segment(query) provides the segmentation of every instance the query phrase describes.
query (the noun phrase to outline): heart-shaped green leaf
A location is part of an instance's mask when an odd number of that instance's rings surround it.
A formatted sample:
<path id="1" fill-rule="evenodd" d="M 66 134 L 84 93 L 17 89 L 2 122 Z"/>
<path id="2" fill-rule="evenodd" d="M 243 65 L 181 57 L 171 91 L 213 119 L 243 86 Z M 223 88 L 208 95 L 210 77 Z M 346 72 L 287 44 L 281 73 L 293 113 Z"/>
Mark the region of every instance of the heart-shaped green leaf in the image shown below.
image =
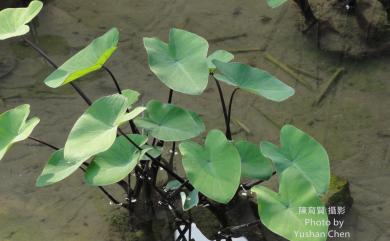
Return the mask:
<path id="1" fill-rule="evenodd" d="M 135 146 L 130 144 L 128 140 L 123 136 L 119 136 L 121 137 L 117 137 L 114 143 L 108 150 L 97 155 L 96 156 L 90 165 L 89 165 L 85 174 L 85 180 L 87 184 L 98 186 L 108 185 L 113 184 L 121 180 L 127 176 L 134 168 L 138 163 L 141 157 L 148 149 L 142 151 L 138 150 Z M 132 140 L 139 146 L 143 146 L 147 142 L 147 137 L 140 135 L 127 135 Z"/>
<path id="2" fill-rule="evenodd" d="M 156 38 L 144 38 L 144 45 L 147 51 L 149 67 L 154 74 L 167 86 L 171 89 L 185 94 L 198 95 L 202 93 L 207 86 L 209 73 L 207 63 L 208 42 L 203 38 L 195 34 L 179 29 L 171 29 L 169 33 L 169 43 L 167 44 Z"/>
<path id="3" fill-rule="evenodd" d="M 204 147 L 196 143 L 190 141 L 181 143 L 179 147 L 181 153 L 183 157 L 183 166 L 190 182 L 194 187 L 206 196 L 215 201 L 222 203 L 227 203 L 232 199 L 235 194 L 240 182 L 241 166 L 239 153 L 233 144 L 228 141 L 224 134 L 218 130 L 211 130 L 208 134 L 206 138 Z"/>
<path id="4" fill-rule="evenodd" d="M 329 159 L 326 150 L 314 139 L 302 131 L 291 125 L 285 125 L 281 131 L 280 138 L 281 146 L 280 148 L 269 142 L 261 142 L 261 150 L 262 154 L 274 162 L 277 172 L 281 173 L 286 169 L 293 167 L 300 171 L 305 178 L 314 186 L 318 194 L 324 194 L 328 189 L 330 178 L 330 172 Z"/>
<path id="5" fill-rule="evenodd" d="M 110 57 L 117 48 L 118 41 L 119 37 L 119 33 L 116 28 L 112 28 L 112 29 L 92 42 L 90 44 L 68 60 L 56 70 L 47 77 L 44 81 L 46 85 L 52 88 L 56 88 L 75 80 L 101 68 Z"/>
<path id="6" fill-rule="evenodd" d="M 189 139 L 197 136 L 205 130 L 204 124 L 201 118 L 194 112 L 179 107 L 172 104 L 165 104 L 156 100 L 152 100 L 148 102 L 146 109 L 145 116 L 135 119 L 135 124 L 140 127 L 146 129 L 150 135 L 160 140 L 167 141 L 180 141 Z"/>
<path id="7" fill-rule="evenodd" d="M 234 55 L 231 53 L 227 51 L 223 50 L 217 50 L 207 57 L 207 61 L 210 74 L 211 73 L 213 73 L 215 71 L 216 67 L 213 63 L 213 62 L 211 61 L 216 60 L 227 63 L 234 59 Z"/>
<path id="8" fill-rule="evenodd" d="M 52 154 L 49 160 L 45 166 L 41 174 L 36 181 L 36 186 L 39 187 L 47 186 L 63 180 L 72 174 L 81 166 L 83 162 L 87 160 L 87 158 L 80 160 L 75 161 L 65 160 L 64 153 L 63 149 L 60 149 Z"/>
<path id="9" fill-rule="evenodd" d="M 196 206 L 199 202 L 199 192 L 195 189 L 190 192 L 189 191 L 188 197 L 185 192 L 180 192 L 181 201 L 182 203 L 182 207 L 184 211 L 187 211 Z"/>
<path id="10" fill-rule="evenodd" d="M 31 1 L 27 8 L 8 8 L 0 11 L 0 40 L 8 39 L 9 38 L 23 35 L 29 32 L 30 28 L 27 24 L 35 17 L 39 14 L 43 6 L 42 1 Z"/>
<path id="11" fill-rule="evenodd" d="M 273 169 L 271 161 L 264 157 L 260 151 L 259 147 L 255 144 L 251 143 L 247 141 L 238 141 L 234 143 L 240 155 L 241 161 L 241 173 L 242 177 L 255 179 L 266 180 L 272 175 Z"/>
<path id="12" fill-rule="evenodd" d="M 327 240 L 327 235 L 328 227 L 326 223 L 328 220 L 325 207 L 321 202 L 314 188 L 301 174 L 296 168 L 291 168 L 283 172 L 280 179 L 279 194 L 263 186 L 257 186 L 251 189 L 257 194 L 258 204 L 258 210 L 261 221 L 265 226 L 273 232 L 291 241 L 323 241 Z"/>
<path id="13" fill-rule="evenodd" d="M 0 115 L 0 162 L 5 154 L 14 143 L 24 140 L 29 137 L 33 130 L 39 122 L 39 118 L 35 117 L 28 120 L 27 119 L 30 112 L 30 107 L 27 103 L 14 108 L 5 112 Z"/>
<path id="14" fill-rule="evenodd" d="M 247 91 L 263 97 L 270 100 L 279 102 L 284 100 L 288 98 L 294 94 L 294 89 L 279 80 L 267 72 L 263 70 L 256 68 L 250 66 L 245 64 L 239 63 L 226 63 L 216 60 L 213 61 L 220 74 L 214 74 L 215 78 L 230 85 L 234 86 Z"/>
<path id="15" fill-rule="evenodd" d="M 273 8 L 279 7 L 280 6 L 286 2 L 288 0 L 267 0 L 268 7 L 269 6 Z"/>
<path id="16" fill-rule="evenodd" d="M 73 127 L 67 139 L 64 149 L 64 155 L 66 160 L 71 160 L 75 161 L 87 159 L 92 156 L 105 151 L 109 149 L 116 139 L 117 129 L 118 126 L 127 121 L 134 118 L 144 110 L 144 107 L 138 107 L 129 113 L 125 113 L 128 107 L 128 100 L 125 96 L 118 94 L 114 94 L 114 95 L 103 97 L 94 102 L 78 120 Z"/>

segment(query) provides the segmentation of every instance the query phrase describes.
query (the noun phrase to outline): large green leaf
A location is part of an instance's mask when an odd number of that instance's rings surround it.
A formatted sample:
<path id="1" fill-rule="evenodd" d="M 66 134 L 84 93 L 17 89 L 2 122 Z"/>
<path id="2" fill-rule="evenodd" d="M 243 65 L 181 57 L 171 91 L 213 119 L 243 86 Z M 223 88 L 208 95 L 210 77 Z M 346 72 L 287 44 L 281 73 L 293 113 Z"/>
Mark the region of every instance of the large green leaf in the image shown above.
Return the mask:
<path id="1" fill-rule="evenodd" d="M 208 134 L 206 138 L 204 147 L 196 143 L 190 141 L 181 143 L 179 147 L 181 153 L 183 157 L 183 166 L 190 182 L 196 189 L 211 199 L 221 203 L 227 203 L 232 199 L 235 194 L 240 182 L 241 166 L 239 153 L 232 143 L 230 143 L 222 132 L 218 130 L 211 130 Z"/>
<path id="2" fill-rule="evenodd" d="M 112 28 L 112 29 L 92 42 L 90 44 L 68 60 L 56 70 L 47 77 L 44 81 L 46 85 L 52 88 L 56 88 L 66 84 L 101 68 L 117 48 L 119 33 L 116 28 Z"/>
<path id="3" fill-rule="evenodd" d="M 280 179 L 279 194 L 263 186 L 257 186 L 251 189 L 257 194 L 258 204 L 258 210 L 261 221 L 266 227 L 275 233 L 291 241 L 323 241 L 327 240 L 327 235 L 328 227 L 326 223 L 328 220 L 325 207 L 321 202 L 313 187 L 301 174 L 296 168 L 291 168 L 283 172 Z"/>
<path id="4" fill-rule="evenodd" d="M 128 100 L 125 96 L 118 94 L 114 94 L 114 95 L 103 97 L 94 102 L 78 120 L 73 127 L 67 139 L 64 149 L 64 153 L 65 159 L 77 161 L 87 159 L 92 156 L 105 151 L 109 149 L 116 139 L 117 127 L 123 123 L 135 117 L 143 111 L 145 107 L 138 107 L 129 113 L 125 113 L 128 107 Z"/>
<path id="5" fill-rule="evenodd" d="M 267 0 L 268 7 L 269 6 L 273 8 L 279 7 L 280 6 L 286 2 L 288 1 L 286 0 Z"/>
<path id="6" fill-rule="evenodd" d="M 241 173 L 242 177 L 249 178 L 257 179 L 266 180 L 272 175 L 273 169 L 271 161 L 264 157 L 260 151 L 259 147 L 255 144 L 251 143 L 247 141 L 238 141 L 234 143 L 240 155 L 241 161 Z"/>
<path id="7" fill-rule="evenodd" d="M 208 69 L 207 62 L 208 42 L 203 38 L 195 34 L 175 28 L 170 30 L 169 35 L 169 43 L 167 44 L 156 38 L 144 38 L 144 45 L 147 51 L 149 67 L 154 74 L 167 86 L 173 90 L 183 93 L 193 95 L 198 95 L 202 93 L 207 86 L 208 80 Z"/>
<path id="8" fill-rule="evenodd" d="M 23 35 L 29 32 L 30 28 L 27 24 L 35 17 L 39 14 L 43 6 L 42 1 L 31 1 L 27 8 L 8 8 L 0 11 L 0 40 L 8 39 L 9 38 Z"/>
<path id="9" fill-rule="evenodd" d="M 326 150 L 314 139 L 302 131 L 291 125 L 285 125 L 281 131 L 280 137 L 281 147 L 279 147 L 269 142 L 261 142 L 261 151 L 263 155 L 269 158 L 274 162 L 277 172 L 281 173 L 286 169 L 293 167 L 300 171 L 305 178 L 314 186 L 318 194 L 324 194 L 328 189 L 330 178 L 330 172 L 329 159 Z"/>
<path id="10" fill-rule="evenodd" d="M 35 127 L 39 122 L 39 118 L 35 117 L 28 120 L 27 119 L 30 112 L 30 107 L 27 103 L 14 108 L 5 112 L 0 115 L 0 162 L 5 154 L 14 143 L 24 140 L 29 137 L 29 136 Z"/>
<path id="11" fill-rule="evenodd" d="M 123 136 L 119 136 L 121 137 L 117 137 L 113 145 L 106 151 L 97 155 L 89 166 L 85 174 L 85 179 L 88 184 L 98 186 L 109 185 L 117 182 L 121 180 L 127 176 L 134 168 L 138 163 L 141 157 L 148 149 L 142 151 L 138 150 L 135 146 L 131 145 L 127 139 Z M 143 146 L 147 142 L 147 137 L 140 135 L 133 134 L 135 135 L 127 135 L 132 140 L 139 146 Z"/>
<path id="12" fill-rule="evenodd" d="M 207 57 L 207 61 L 210 74 L 211 73 L 213 73 L 215 71 L 216 67 L 213 63 L 212 61 L 216 60 L 221 61 L 226 63 L 231 61 L 232 59 L 233 61 L 234 56 L 233 54 L 227 51 L 223 50 L 217 50 Z"/>
<path id="13" fill-rule="evenodd" d="M 167 104 L 154 100 L 148 102 L 146 111 L 144 117 L 135 119 L 135 124 L 140 127 L 146 129 L 150 135 L 160 140 L 167 141 L 180 141 L 192 138 L 197 136 L 205 130 L 204 124 L 201 118 L 194 112 L 179 107 L 172 104 Z"/>
<path id="14" fill-rule="evenodd" d="M 64 150 L 60 149 L 52 154 L 44 168 L 41 174 L 36 181 L 36 186 L 41 187 L 53 184 L 57 182 L 61 181 L 69 176 L 77 170 L 87 158 L 75 161 L 69 160 L 65 160 L 64 155 Z"/>
<path id="15" fill-rule="evenodd" d="M 218 80 L 247 91 L 263 97 L 273 101 L 282 101 L 288 98 L 294 94 L 294 89 L 279 80 L 267 72 L 263 70 L 256 68 L 250 66 L 245 64 L 239 63 L 226 63 L 216 60 L 213 61 L 219 73 L 214 75 Z"/>

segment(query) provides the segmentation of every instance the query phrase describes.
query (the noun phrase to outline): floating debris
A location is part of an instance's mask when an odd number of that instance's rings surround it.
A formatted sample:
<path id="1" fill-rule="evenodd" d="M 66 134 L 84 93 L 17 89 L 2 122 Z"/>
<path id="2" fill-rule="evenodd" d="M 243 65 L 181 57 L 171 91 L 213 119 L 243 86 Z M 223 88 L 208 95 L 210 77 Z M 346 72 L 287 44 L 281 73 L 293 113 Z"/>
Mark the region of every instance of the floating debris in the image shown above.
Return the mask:
<path id="1" fill-rule="evenodd" d="M 237 126 L 244 130 L 246 133 L 251 134 L 251 132 L 249 128 L 250 127 L 248 127 L 243 123 L 239 120 L 234 118 L 233 119 L 233 123 Z"/>
<path id="2" fill-rule="evenodd" d="M 296 72 L 311 78 L 318 80 L 322 80 L 322 78 L 318 76 L 316 76 L 313 74 L 307 71 L 300 68 L 298 68 L 288 64 L 285 65 L 290 68 Z"/>
<path id="3" fill-rule="evenodd" d="M 320 104 L 320 103 L 326 96 L 330 88 L 333 84 L 334 83 L 338 80 L 340 76 L 345 70 L 345 68 L 341 67 L 342 68 L 338 68 L 330 78 L 325 84 L 325 86 L 322 90 L 319 96 L 315 102 L 314 104 L 316 105 Z"/>
<path id="4" fill-rule="evenodd" d="M 237 39 L 243 37 L 247 37 L 247 33 L 241 33 L 243 34 L 238 34 L 229 36 L 213 38 L 208 40 L 208 42 L 213 43 L 223 42 L 224 41 Z"/>
<path id="5" fill-rule="evenodd" d="M 310 90 L 313 90 L 313 87 L 305 81 L 299 77 L 299 76 L 295 71 L 290 68 L 285 64 L 278 60 L 270 54 L 266 53 L 264 57 L 265 57 L 265 59 L 274 64 L 283 70 L 292 77 L 305 87 Z"/>
<path id="6" fill-rule="evenodd" d="M 262 51 L 262 49 L 260 48 L 254 47 L 256 48 L 247 48 L 233 49 L 229 49 L 226 51 L 233 53 L 242 53 L 253 52 Z"/>

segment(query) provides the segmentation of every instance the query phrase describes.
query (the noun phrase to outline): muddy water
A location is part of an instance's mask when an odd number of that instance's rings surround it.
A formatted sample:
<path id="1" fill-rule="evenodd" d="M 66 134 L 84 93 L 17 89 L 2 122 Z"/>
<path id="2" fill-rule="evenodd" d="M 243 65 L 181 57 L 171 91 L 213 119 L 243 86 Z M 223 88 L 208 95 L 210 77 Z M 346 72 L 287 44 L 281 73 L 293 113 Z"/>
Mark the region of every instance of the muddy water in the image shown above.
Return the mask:
<path id="1" fill-rule="evenodd" d="M 236 138 L 245 138 L 257 142 L 265 139 L 277 142 L 278 126 L 284 123 L 291 123 L 313 135 L 326 147 L 332 160 L 332 170 L 334 174 L 347 178 L 351 183 L 351 190 L 355 201 L 353 210 L 347 219 L 347 229 L 352 231 L 352 240 L 383 241 L 390 239 L 390 202 L 388 198 L 390 150 L 390 90 L 389 69 L 390 57 L 383 56 L 358 60 L 353 60 L 319 51 L 315 42 L 305 38 L 299 31 L 301 27 L 298 11 L 290 3 L 277 10 L 268 9 L 263 1 L 251 0 L 245 2 L 229 0 L 200 1 L 150 0 L 139 1 L 127 0 L 110 1 L 106 0 L 93 1 L 53 0 L 48 3 L 39 18 L 37 41 L 59 64 L 91 40 L 116 25 L 121 31 L 120 48 L 107 65 L 115 72 L 123 87 L 138 90 L 143 94 L 144 101 L 153 98 L 166 100 L 167 90 L 147 68 L 145 52 L 142 45 L 142 36 L 156 36 L 166 39 L 169 28 L 173 26 L 188 29 L 209 39 L 212 50 L 222 48 L 230 50 L 250 49 L 254 51 L 236 53 L 236 59 L 265 69 L 296 88 L 296 95 L 288 101 L 278 104 L 241 92 L 236 99 L 233 117 L 249 127 L 249 133 L 233 125 Z M 79 240 L 119 240 L 109 223 L 114 209 L 100 193 L 84 184 L 80 173 L 75 174 L 62 183 L 46 188 L 35 188 L 34 183 L 50 153 L 48 149 L 29 142 L 25 142 L 14 147 L 3 161 L 0 170 L 0 241 Z M 51 68 L 40 58 L 17 39 L 1 41 L 0 48 L 1 69 L 0 74 L 0 111 L 4 110 L 22 103 L 31 103 L 33 114 L 41 117 L 41 123 L 33 134 L 58 146 L 62 146 L 73 123 L 86 107 L 78 96 L 68 87 L 52 90 L 42 85 L 42 80 L 51 72 Z M 214 84 L 210 82 L 204 95 L 197 98 L 176 94 L 173 101 L 202 114 L 209 129 L 224 126 Z M 283 71 L 264 59 L 264 53 L 270 53 L 281 61 L 310 72 L 321 80 L 303 77 L 315 88 L 311 90 L 304 87 Z M 93 99 L 115 91 L 107 75 L 99 72 L 78 82 Z M 344 67 L 346 71 L 320 104 L 313 105 L 326 81 L 338 67 Z M 232 91 L 229 87 L 223 86 L 226 92 Z"/>

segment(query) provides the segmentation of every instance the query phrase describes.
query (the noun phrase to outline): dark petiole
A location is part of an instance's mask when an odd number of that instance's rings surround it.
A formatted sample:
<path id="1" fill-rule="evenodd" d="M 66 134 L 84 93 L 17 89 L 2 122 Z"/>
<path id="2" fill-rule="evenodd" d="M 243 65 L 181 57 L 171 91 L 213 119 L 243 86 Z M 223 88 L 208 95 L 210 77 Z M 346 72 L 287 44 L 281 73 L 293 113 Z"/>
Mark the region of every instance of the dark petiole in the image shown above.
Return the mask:
<path id="1" fill-rule="evenodd" d="M 218 81 L 214 76 L 212 73 L 211 75 L 215 82 L 217 86 L 220 99 L 223 112 L 226 129 L 226 137 L 230 140 L 232 139 L 230 127 L 228 114 L 222 89 L 219 82 Z"/>

